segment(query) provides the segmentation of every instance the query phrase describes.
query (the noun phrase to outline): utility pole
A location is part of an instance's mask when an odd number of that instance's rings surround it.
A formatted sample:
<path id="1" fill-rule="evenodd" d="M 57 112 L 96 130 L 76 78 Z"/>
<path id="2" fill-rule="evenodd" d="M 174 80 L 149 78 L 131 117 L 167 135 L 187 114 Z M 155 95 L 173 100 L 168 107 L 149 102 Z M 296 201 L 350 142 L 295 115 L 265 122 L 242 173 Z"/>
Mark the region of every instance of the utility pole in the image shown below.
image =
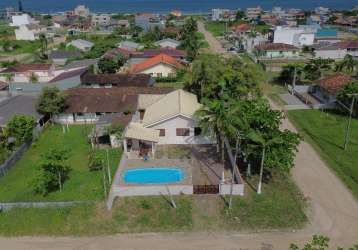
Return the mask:
<path id="1" fill-rule="evenodd" d="M 349 112 L 349 116 L 347 125 L 345 133 L 344 148 L 344 150 L 346 150 L 348 145 L 349 139 L 349 134 L 351 123 L 354 106 L 355 98 L 357 95 L 358 97 L 358 93 L 354 93 L 356 94 L 349 94 L 346 96 L 351 96 L 352 98 L 351 106 L 350 107 Z"/>

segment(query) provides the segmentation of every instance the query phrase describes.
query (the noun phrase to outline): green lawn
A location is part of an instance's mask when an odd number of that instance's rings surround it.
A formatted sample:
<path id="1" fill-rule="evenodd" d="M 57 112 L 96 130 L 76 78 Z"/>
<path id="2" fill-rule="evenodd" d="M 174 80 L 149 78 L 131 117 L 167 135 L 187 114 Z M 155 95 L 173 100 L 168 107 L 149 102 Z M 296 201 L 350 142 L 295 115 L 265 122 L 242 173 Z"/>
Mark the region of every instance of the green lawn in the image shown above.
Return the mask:
<path id="1" fill-rule="evenodd" d="M 88 169 L 88 155 L 90 151 L 90 145 L 87 141 L 87 135 L 90 131 L 91 125 L 83 126 L 70 126 L 69 133 L 63 134 L 61 126 L 54 125 L 49 127 L 42 133 L 37 141 L 33 143 L 31 147 L 8 173 L 5 177 L 0 178 L 0 202 L 29 201 L 59 201 L 82 200 L 99 200 L 103 198 L 103 188 L 101 172 L 90 172 Z M 33 192 L 32 184 L 39 172 L 38 163 L 42 154 L 51 147 L 61 147 L 70 150 L 70 157 L 68 161 L 72 169 L 70 173 L 70 177 L 65 183 L 62 192 L 56 191 L 44 197 Z M 112 177 L 117 168 L 120 156 L 120 150 L 111 148 L 109 156 L 112 173 Z M 101 154 L 105 154 L 104 150 Z"/>
<path id="2" fill-rule="evenodd" d="M 299 228 L 303 226 L 307 219 L 304 213 L 306 203 L 294 183 L 286 176 L 275 176 L 273 180 L 263 186 L 263 194 L 257 195 L 247 184 L 246 188 L 247 194 L 243 197 L 234 197 L 232 212 L 229 212 L 222 198 L 214 195 L 174 196 L 177 209 L 173 208 L 168 202 L 168 197 L 157 196 L 153 197 L 129 197 L 117 199 L 111 212 L 107 210 L 102 202 L 65 208 L 50 208 L 40 209 L 22 208 L 14 209 L 0 213 L 0 235 L 10 236 L 33 235 L 49 235 L 54 236 L 69 235 L 73 236 L 100 235 L 121 233 L 170 232 L 179 231 L 183 232 L 202 231 L 231 231 L 264 230 Z M 251 179 L 253 185 L 257 185 L 257 179 Z M 229 197 L 225 197 L 227 202 Z"/>
<path id="3" fill-rule="evenodd" d="M 344 135 L 347 122 L 347 117 L 330 113 L 326 113 L 316 110 L 306 110 L 302 111 L 289 111 L 289 117 L 290 119 L 298 129 L 305 139 L 310 142 L 321 156 L 353 193 L 358 198 L 358 119 L 353 119 L 350 133 L 350 142 L 346 151 L 343 150 Z"/>
<path id="4" fill-rule="evenodd" d="M 10 44 L 13 49 L 9 51 L 2 51 L 1 50 L 0 55 L 6 56 L 7 55 L 15 55 L 27 53 L 34 53 L 38 50 L 40 49 L 41 45 L 39 41 L 24 41 L 18 40 L 20 41 L 15 40 L 11 40 L 10 43 Z M 0 38 L 0 47 L 2 47 L 6 42 L 6 40 L 1 40 Z"/>
<path id="5" fill-rule="evenodd" d="M 215 36 L 222 36 L 224 34 L 226 27 L 226 26 L 225 22 L 218 22 L 210 21 L 205 23 L 205 29 L 212 33 Z"/>

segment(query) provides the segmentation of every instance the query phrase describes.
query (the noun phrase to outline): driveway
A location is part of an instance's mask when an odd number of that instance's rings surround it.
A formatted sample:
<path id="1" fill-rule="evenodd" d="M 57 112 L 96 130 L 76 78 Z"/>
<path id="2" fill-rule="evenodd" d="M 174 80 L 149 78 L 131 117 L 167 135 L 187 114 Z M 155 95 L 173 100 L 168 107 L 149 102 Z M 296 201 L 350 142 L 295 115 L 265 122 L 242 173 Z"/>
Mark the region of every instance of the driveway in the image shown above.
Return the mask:
<path id="1" fill-rule="evenodd" d="M 292 172 L 293 177 L 300 189 L 310 202 L 309 216 L 310 221 L 306 228 L 296 231 L 291 231 L 259 233 L 228 233 L 224 232 L 153 234 L 138 234 L 92 237 L 78 238 L 54 238 L 42 237 L 0 238 L 1 249 L 78 249 L 154 249 L 159 250 L 176 249 L 180 250 L 193 249 L 197 250 L 204 249 L 283 249 L 287 250 L 291 242 L 302 244 L 311 239 L 313 234 L 324 234 L 331 238 L 331 248 L 338 245 L 345 247 L 358 243 L 358 205 L 357 201 L 336 176 L 332 172 L 308 143 L 302 142 L 295 160 L 295 167 Z M 201 22 L 198 29 L 203 32 L 210 44 L 213 51 L 217 53 L 222 53 L 223 49 L 219 47 L 218 43 L 213 36 L 204 30 Z M 292 124 L 286 118 L 282 125 L 282 129 L 296 130 Z M 271 103 L 273 108 L 278 108 L 275 104 Z"/>

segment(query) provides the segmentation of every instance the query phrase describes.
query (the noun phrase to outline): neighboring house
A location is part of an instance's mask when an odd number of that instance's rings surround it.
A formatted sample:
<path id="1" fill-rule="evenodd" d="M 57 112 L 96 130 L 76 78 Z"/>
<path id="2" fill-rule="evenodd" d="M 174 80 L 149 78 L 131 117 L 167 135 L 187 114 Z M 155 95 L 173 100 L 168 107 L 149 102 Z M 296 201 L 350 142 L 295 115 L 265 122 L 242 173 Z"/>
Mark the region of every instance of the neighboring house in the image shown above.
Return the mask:
<path id="1" fill-rule="evenodd" d="M 84 68 L 79 69 L 63 70 L 56 70 L 55 75 L 52 79 L 46 82 L 41 82 L 34 84 L 27 82 L 14 82 L 10 84 L 10 91 L 14 94 L 24 93 L 29 94 L 38 94 L 42 91 L 44 87 L 56 87 L 61 91 L 79 86 L 81 83 L 80 76 L 88 69 Z"/>
<path id="2" fill-rule="evenodd" d="M 43 116 L 37 112 L 36 107 L 37 97 L 25 95 L 16 95 L 18 96 L 11 97 L 0 102 L 0 127 L 5 127 L 8 122 L 15 114 L 28 115 L 34 117 L 38 124 L 41 124 L 41 119 L 42 121 Z"/>
<path id="3" fill-rule="evenodd" d="M 7 91 L 8 89 L 8 83 L 4 81 L 0 81 L 0 93 L 3 91 Z"/>
<path id="4" fill-rule="evenodd" d="M 176 40 L 169 38 L 165 38 L 167 39 L 163 39 L 159 41 L 155 42 L 155 45 L 159 46 L 163 48 L 171 48 L 175 49 L 180 46 L 180 42 Z"/>
<path id="5" fill-rule="evenodd" d="M 169 56 L 165 54 L 160 54 L 137 64 L 135 64 L 130 67 L 130 72 L 136 74 L 140 73 L 147 74 L 148 74 L 155 77 L 175 77 L 177 70 L 183 68 L 183 65 L 177 60 L 173 57 Z"/>
<path id="6" fill-rule="evenodd" d="M 319 28 L 320 27 L 310 26 L 306 25 L 306 26 L 293 27 L 289 27 L 277 26 L 274 31 L 274 38 L 273 43 L 281 43 L 288 44 L 300 47 L 313 45 L 314 43 L 315 34 Z"/>
<path id="7" fill-rule="evenodd" d="M 55 65 L 65 65 L 68 59 L 73 58 L 79 57 L 82 55 L 81 52 L 77 51 L 69 51 L 58 50 L 54 51 L 51 51 L 49 57 Z"/>
<path id="8" fill-rule="evenodd" d="M 92 74 L 87 71 L 81 75 L 81 82 L 82 86 L 94 88 L 98 88 L 103 87 L 107 88 L 118 87 L 146 87 L 153 86 L 155 82 L 153 78 L 149 75 L 145 74 Z"/>
<path id="9" fill-rule="evenodd" d="M 334 105 L 337 99 L 336 98 L 339 91 L 345 86 L 352 82 L 353 78 L 348 75 L 342 73 L 338 73 L 333 75 L 322 78 L 320 80 L 316 81 L 315 85 L 311 87 L 310 91 L 309 89 L 310 94 L 316 98 L 321 102 L 326 105 Z"/>
<path id="10" fill-rule="evenodd" d="M 14 26 L 19 27 L 19 26 L 33 24 L 38 23 L 31 17 L 27 14 L 23 14 L 19 15 L 14 15 L 11 17 L 12 21 L 12 23 L 10 23 L 10 26 Z"/>
<path id="11" fill-rule="evenodd" d="M 160 54 L 165 54 L 172 57 L 176 58 L 178 60 L 185 60 L 186 56 L 186 52 L 183 50 L 168 48 L 161 48 L 157 49 L 150 49 L 144 50 L 142 54 L 140 55 L 133 55 L 136 56 L 146 58 L 150 58 L 156 56 Z"/>
<path id="12" fill-rule="evenodd" d="M 34 75 L 38 78 L 38 82 L 47 82 L 49 81 L 55 76 L 54 67 L 52 64 L 17 64 L 17 65 L 9 67 L 7 69 L 0 71 L 0 80 L 5 81 L 6 79 L 5 75 L 8 74 L 13 74 L 13 81 L 11 82 L 29 82 L 32 75 Z"/>
<path id="13" fill-rule="evenodd" d="M 129 28 L 130 26 L 130 24 L 128 20 L 124 19 L 122 20 L 116 20 L 116 25 L 121 28 Z"/>
<path id="14" fill-rule="evenodd" d="M 214 21 L 234 21 L 236 17 L 236 10 L 224 9 L 212 9 L 211 12 L 211 20 Z"/>
<path id="15" fill-rule="evenodd" d="M 318 58 L 323 58 L 328 59 L 326 58 L 335 59 L 343 59 L 346 55 L 350 55 L 354 57 L 358 57 L 358 41 L 344 41 L 336 43 L 325 46 L 320 47 L 315 50 L 315 57 Z"/>
<path id="16" fill-rule="evenodd" d="M 108 14 L 93 14 L 95 15 L 92 15 L 91 23 L 92 21 L 92 26 L 107 26 L 111 24 L 111 16 Z"/>
<path id="17" fill-rule="evenodd" d="M 22 25 L 18 27 L 15 31 L 15 34 L 16 40 L 20 40 L 33 41 L 39 39 L 40 32 L 41 33 L 46 31 L 46 29 L 44 29 L 40 26 L 37 24 L 28 24 L 26 25 Z"/>
<path id="18" fill-rule="evenodd" d="M 130 57 L 136 53 L 140 53 L 135 51 L 129 50 L 122 48 L 115 48 L 106 52 L 103 57 L 110 59 L 113 59 L 117 56 L 122 56 L 124 58 L 128 60 Z"/>
<path id="19" fill-rule="evenodd" d="M 98 59 L 85 59 L 83 60 L 76 60 L 69 63 L 62 67 L 61 69 L 66 70 L 78 69 L 83 68 L 87 68 L 93 65 L 96 65 L 98 61 Z"/>
<path id="20" fill-rule="evenodd" d="M 141 87 L 128 87 L 124 88 L 77 88 L 69 89 L 64 92 L 66 96 L 66 104 L 67 108 L 62 114 L 55 116 L 55 122 L 65 124 L 82 123 L 96 123 L 103 115 L 114 114 L 120 115 L 124 113 L 131 112 L 137 108 L 138 94 L 165 94 L 171 92 L 171 88 Z"/>
<path id="21" fill-rule="evenodd" d="M 256 19 L 262 14 L 263 10 L 260 6 L 258 6 L 256 7 L 247 8 L 246 11 L 246 17 L 249 19 Z"/>
<path id="22" fill-rule="evenodd" d="M 251 30 L 251 25 L 244 23 L 242 24 L 236 25 L 231 27 L 232 32 L 237 36 L 240 37 L 244 35 L 249 33 Z"/>
<path id="23" fill-rule="evenodd" d="M 198 126 L 194 115 L 196 111 L 200 109 L 201 105 L 197 100 L 197 97 L 193 94 L 180 89 L 164 95 L 143 94 L 139 95 L 138 100 L 137 112 L 131 122 L 124 131 L 124 152 L 128 155 L 135 153 L 139 153 L 142 149 L 146 149 L 153 154 L 155 153 L 155 148 L 157 144 L 210 144 L 214 143 L 210 137 L 203 135 L 201 130 Z"/>
<path id="24" fill-rule="evenodd" d="M 143 46 L 137 43 L 130 41 L 124 41 L 120 43 L 119 43 L 118 47 L 123 49 L 131 51 L 135 51 L 143 48 Z"/>
<path id="25" fill-rule="evenodd" d="M 267 59 L 284 58 L 292 58 L 299 57 L 299 49 L 293 45 L 280 43 L 267 43 L 265 44 L 261 44 L 256 46 L 255 48 L 255 52 L 258 57 Z"/>
<path id="26" fill-rule="evenodd" d="M 81 39 L 76 39 L 78 40 L 74 40 L 67 44 L 67 46 L 73 46 L 80 50 L 86 52 L 84 51 L 88 51 L 94 46 L 94 42 L 93 44 L 92 42 Z"/>
<path id="27" fill-rule="evenodd" d="M 135 15 L 135 25 L 142 28 L 144 33 L 157 27 L 160 29 L 164 28 L 165 27 L 165 23 L 164 21 L 160 19 L 159 15 L 155 15 L 150 13 L 139 13 Z"/>

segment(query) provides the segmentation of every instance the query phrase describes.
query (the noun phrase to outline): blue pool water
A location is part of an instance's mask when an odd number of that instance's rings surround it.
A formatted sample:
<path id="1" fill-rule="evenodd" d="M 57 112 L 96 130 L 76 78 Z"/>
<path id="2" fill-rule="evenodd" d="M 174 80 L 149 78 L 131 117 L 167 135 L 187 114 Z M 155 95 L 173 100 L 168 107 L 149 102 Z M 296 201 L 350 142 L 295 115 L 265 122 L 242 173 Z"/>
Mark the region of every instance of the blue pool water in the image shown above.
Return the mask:
<path id="1" fill-rule="evenodd" d="M 123 179 L 126 184 L 161 184 L 174 183 L 181 182 L 184 178 L 184 173 L 181 169 L 177 168 L 168 168 L 154 167 L 152 168 L 146 168 L 138 169 L 126 170 L 123 175 Z"/>

